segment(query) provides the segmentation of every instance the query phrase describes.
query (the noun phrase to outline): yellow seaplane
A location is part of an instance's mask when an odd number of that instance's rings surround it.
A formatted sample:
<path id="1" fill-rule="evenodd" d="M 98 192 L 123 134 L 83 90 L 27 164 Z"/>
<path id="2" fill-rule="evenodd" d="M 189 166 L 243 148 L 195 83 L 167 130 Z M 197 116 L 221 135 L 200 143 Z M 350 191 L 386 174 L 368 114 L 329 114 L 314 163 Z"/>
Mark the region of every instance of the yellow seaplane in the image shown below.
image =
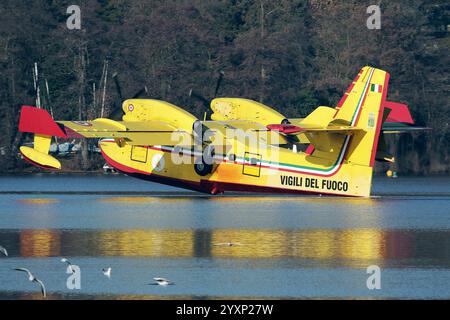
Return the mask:
<path id="1" fill-rule="evenodd" d="M 34 147 L 20 146 L 20 151 L 24 159 L 37 166 L 47 169 L 61 169 L 61 163 L 49 153 L 52 137 L 68 138 L 89 138 L 98 139 L 101 152 L 107 163 L 126 175 L 210 194 L 217 194 L 229 191 L 285 193 L 307 193 L 327 195 L 370 197 L 373 168 L 376 160 L 394 162 L 393 157 L 387 153 L 383 134 L 419 129 L 412 126 L 413 121 L 407 106 L 387 100 L 389 73 L 372 67 L 364 67 L 360 71 L 335 108 L 320 106 L 304 118 L 288 118 L 268 106 L 251 100 L 239 98 L 214 98 L 210 104 L 212 111 L 211 120 L 200 120 L 190 113 L 168 102 L 151 99 L 129 99 L 122 102 L 123 117 L 121 122 L 101 117 L 91 121 L 55 121 L 46 110 L 28 106 L 22 106 L 19 128 L 20 132 L 34 133 Z"/>

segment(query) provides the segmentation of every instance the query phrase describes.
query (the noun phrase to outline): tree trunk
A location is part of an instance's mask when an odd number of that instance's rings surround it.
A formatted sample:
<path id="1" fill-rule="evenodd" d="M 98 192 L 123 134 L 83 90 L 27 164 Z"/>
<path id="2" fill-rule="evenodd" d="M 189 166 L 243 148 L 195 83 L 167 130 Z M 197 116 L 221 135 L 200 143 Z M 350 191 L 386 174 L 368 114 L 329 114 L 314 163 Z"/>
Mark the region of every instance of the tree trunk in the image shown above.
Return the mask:
<path id="1" fill-rule="evenodd" d="M 77 71 L 78 76 L 79 94 L 79 113 L 80 121 L 87 120 L 87 109 L 85 96 L 86 86 L 86 62 L 87 50 L 86 43 L 81 37 L 80 41 Z M 88 143 L 86 139 L 83 139 L 81 143 L 81 165 L 83 170 L 89 169 L 90 165 L 88 149 Z"/>

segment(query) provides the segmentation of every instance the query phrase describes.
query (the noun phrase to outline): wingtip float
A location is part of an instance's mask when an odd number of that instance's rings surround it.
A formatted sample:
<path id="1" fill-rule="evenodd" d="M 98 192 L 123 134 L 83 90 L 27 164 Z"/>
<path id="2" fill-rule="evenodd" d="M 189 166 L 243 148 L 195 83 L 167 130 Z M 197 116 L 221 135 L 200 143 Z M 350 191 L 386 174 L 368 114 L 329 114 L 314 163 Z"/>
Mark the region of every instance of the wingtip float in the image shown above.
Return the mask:
<path id="1" fill-rule="evenodd" d="M 309 193 L 348 196 L 370 196 L 373 167 L 375 161 L 393 161 L 393 157 L 388 154 L 384 141 L 384 134 L 403 132 L 426 128 L 413 127 L 412 117 L 406 105 L 387 101 L 389 74 L 382 70 L 370 67 L 363 67 L 335 108 L 320 106 L 305 118 L 289 118 L 267 106 L 252 100 L 237 98 L 217 98 L 211 101 L 211 120 L 202 121 L 183 109 L 164 101 L 149 99 L 129 99 L 124 101 L 122 106 L 124 113 L 121 121 L 98 119 L 91 121 L 54 121 L 46 110 L 23 105 L 19 126 L 19 131 L 34 133 L 34 148 L 21 147 L 20 151 L 28 162 L 46 169 L 61 169 L 59 161 L 48 154 L 52 135 L 63 138 L 78 137 L 101 139 L 99 145 L 103 156 L 110 165 L 129 175 L 152 181 L 212 194 L 230 191 L 285 193 Z"/>

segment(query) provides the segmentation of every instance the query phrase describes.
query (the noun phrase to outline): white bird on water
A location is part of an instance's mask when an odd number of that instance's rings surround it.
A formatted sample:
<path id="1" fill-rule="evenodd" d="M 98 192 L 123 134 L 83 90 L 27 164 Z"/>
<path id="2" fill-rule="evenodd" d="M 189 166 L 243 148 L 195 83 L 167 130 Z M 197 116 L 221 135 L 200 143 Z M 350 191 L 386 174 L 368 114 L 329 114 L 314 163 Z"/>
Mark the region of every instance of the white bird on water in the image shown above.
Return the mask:
<path id="1" fill-rule="evenodd" d="M 41 289 L 42 296 L 45 298 L 46 298 L 46 291 L 44 283 L 40 280 L 35 277 L 28 269 L 24 268 L 16 268 L 13 270 L 19 271 L 26 272 L 28 276 L 28 280 L 31 282 L 35 282 L 39 284 Z"/>
<path id="2" fill-rule="evenodd" d="M 173 285 L 175 284 L 171 281 L 167 279 L 159 277 L 154 277 L 156 278 L 152 278 L 157 282 L 155 283 L 151 283 L 151 285 L 158 285 L 162 286 Z"/>
<path id="3" fill-rule="evenodd" d="M 69 268 L 71 269 L 69 270 L 73 273 L 75 273 L 75 271 L 73 267 L 72 266 L 72 265 L 68 259 L 64 258 L 63 259 L 62 257 L 61 262 L 67 263 Z"/>
<path id="4" fill-rule="evenodd" d="M 6 249 L 2 246 L 0 244 L 0 252 L 7 257 L 8 257 L 8 253 Z"/>
<path id="5" fill-rule="evenodd" d="M 111 269 L 112 271 L 111 267 L 107 267 L 109 268 L 103 268 L 102 271 L 105 276 L 109 278 L 111 278 Z"/>

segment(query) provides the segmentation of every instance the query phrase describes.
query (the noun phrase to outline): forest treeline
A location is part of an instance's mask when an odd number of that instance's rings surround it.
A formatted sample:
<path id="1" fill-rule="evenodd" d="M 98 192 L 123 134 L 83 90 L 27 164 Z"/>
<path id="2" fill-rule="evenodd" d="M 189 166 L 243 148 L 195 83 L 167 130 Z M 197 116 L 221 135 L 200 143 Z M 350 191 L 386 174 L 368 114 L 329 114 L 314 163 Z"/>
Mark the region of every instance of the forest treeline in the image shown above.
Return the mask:
<path id="1" fill-rule="evenodd" d="M 38 86 L 42 107 L 52 111 L 55 119 L 73 120 L 88 119 L 110 115 L 120 103 L 112 76 L 117 73 L 124 97 L 129 97 L 145 86 L 149 89 L 144 96 L 168 101 L 184 108 L 201 118 L 206 110 L 203 104 L 189 97 L 190 88 L 212 99 L 219 69 L 226 75 L 217 95 L 250 98 L 273 107 L 288 117 L 303 117 L 320 105 L 334 107 L 362 66 L 369 65 L 387 70 L 391 75 L 388 100 L 408 103 L 417 124 L 434 128 L 431 132 L 400 135 L 389 137 L 389 149 L 399 161 L 393 169 L 403 173 L 424 174 L 450 173 L 449 93 L 450 89 L 449 52 L 450 5 L 448 1 L 404 0 L 381 1 L 287 0 L 138 0 L 130 1 L 108 0 L 43 0 L 39 1 L 1 0 L 0 5 L 0 164 L 0 171 L 20 171 L 28 166 L 17 156 L 18 146 L 32 137 L 18 133 L 18 119 L 21 105 L 36 105 L 33 69 L 36 62 L 38 69 Z M 93 170 L 104 164 L 98 156 L 83 153 L 75 157 L 72 169 Z M 381 8 L 381 30 L 369 30 L 365 24 L 369 15 L 366 10 L 370 4 L 379 4 Z M 70 15 L 65 11 L 74 3 L 81 8 L 81 30 L 70 30 L 65 23 Z"/>

